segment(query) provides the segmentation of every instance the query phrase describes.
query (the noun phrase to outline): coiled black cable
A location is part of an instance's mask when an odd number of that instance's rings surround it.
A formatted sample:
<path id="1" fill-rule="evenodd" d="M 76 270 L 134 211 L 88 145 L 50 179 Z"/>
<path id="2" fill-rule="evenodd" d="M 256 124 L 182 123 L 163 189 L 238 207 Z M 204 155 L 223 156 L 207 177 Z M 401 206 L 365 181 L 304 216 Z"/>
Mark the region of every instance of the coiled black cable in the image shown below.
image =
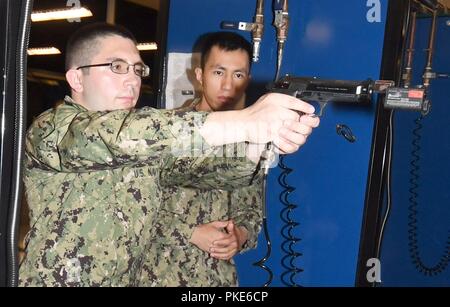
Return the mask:
<path id="1" fill-rule="evenodd" d="M 418 192 L 419 183 L 418 185 L 420 165 L 419 167 L 420 159 L 420 152 L 421 148 L 420 144 L 421 138 L 421 131 L 423 127 L 421 121 L 424 116 L 421 116 L 415 120 L 416 127 L 413 131 L 412 152 L 411 151 L 412 159 L 409 166 L 411 166 L 410 173 L 410 186 L 409 190 L 410 194 L 409 201 L 410 202 L 408 220 L 409 218 L 408 227 L 409 251 L 411 259 L 417 270 L 427 276 L 435 276 L 445 271 L 450 261 L 450 235 L 448 236 L 445 250 L 438 263 L 432 267 L 428 266 L 423 262 L 419 252 L 418 239 L 417 212 L 418 203 L 417 199 L 419 195 Z"/>
<path id="2" fill-rule="evenodd" d="M 290 194 L 295 191 L 295 188 L 289 185 L 287 181 L 287 177 L 293 170 L 284 164 L 284 157 L 281 155 L 278 166 L 283 170 L 278 178 L 278 182 L 284 189 L 280 194 L 280 201 L 284 207 L 280 213 L 280 217 L 285 225 L 282 227 L 281 234 L 284 240 L 281 245 L 281 248 L 285 255 L 282 259 L 281 264 L 285 270 L 281 276 L 281 280 L 284 285 L 293 287 L 300 286 L 295 280 L 297 275 L 304 270 L 296 266 L 295 262 L 297 258 L 302 256 L 303 254 L 295 251 L 295 246 L 301 239 L 293 235 L 293 232 L 299 224 L 292 219 L 291 215 L 297 206 L 289 201 Z"/>
<path id="3" fill-rule="evenodd" d="M 268 287 L 271 283 L 273 279 L 273 273 L 270 268 L 265 265 L 265 263 L 269 258 L 271 254 L 271 242 L 268 230 L 267 221 L 267 205 L 266 200 L 267 178 L 268 174 L 264 172 L 262 183 L 262 195 L 263 215 L 263 219 L 262 219 L 264 234 L 266 240 L 267 246 L 267 251 L 264 257 L 260 260 L 252 264 L 259 267 L 266 271 L 269 275 L 268 279 L 263 286 Z"/>

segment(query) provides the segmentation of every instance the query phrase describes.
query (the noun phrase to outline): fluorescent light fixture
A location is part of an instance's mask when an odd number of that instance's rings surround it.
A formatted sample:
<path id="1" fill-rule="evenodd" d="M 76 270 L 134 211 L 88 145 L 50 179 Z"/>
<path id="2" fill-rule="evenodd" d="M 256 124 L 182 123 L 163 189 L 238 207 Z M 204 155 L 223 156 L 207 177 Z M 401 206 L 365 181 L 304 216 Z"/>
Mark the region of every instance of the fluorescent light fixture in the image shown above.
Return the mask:
<path id="1" fill-rule="evenodd" d="M 153 50 L 157 50 L 157 43 L 153 42 L 147 42 L 145 43 L 140 43 L 137 45 L 137 49 L 142 51 Z"/>
<path id="2" fill-rule="evenodd" d="M 28 55 L 30 56 L 39 55 L 52 55 L 61 54 L 61 52 L 58 48 L 54 47 L 46 47 L 44 48 L 29 48 L 27 51 Z"/>
<path id="3" fill-rule="evenodd" d="M 69 19 L 73 19 L 94 16 L 90 10 L 83 7 L 78 8 L 74 8 L 42 11 L 38 11 L 31 14 L 31 18 L 33 22 L 47 21 L 54 20 Z"/>

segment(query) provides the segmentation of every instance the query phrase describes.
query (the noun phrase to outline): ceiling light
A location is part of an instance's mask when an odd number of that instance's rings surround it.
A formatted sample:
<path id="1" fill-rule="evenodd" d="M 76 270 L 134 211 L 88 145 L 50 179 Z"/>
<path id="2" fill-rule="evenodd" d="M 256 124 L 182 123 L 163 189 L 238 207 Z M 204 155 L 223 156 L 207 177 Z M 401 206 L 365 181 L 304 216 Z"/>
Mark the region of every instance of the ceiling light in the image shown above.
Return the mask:
<path id="1" fill-rule="evenodd" d="M 137 45 L 137 49 L 142 51 L 153 50 L 157 50 L 157 43 L 153 42 L 148 42 L 146 43 L 140 43 Z"/>
<path id="2" fill-rule="evenodd" d="M 88 9 L 81 7 L 82 8 L 60 9 L 56 10 L 40 11 L 32 13 L 31 18 L 33 22 L 66 19 L 73 19 L 93 16 L 92 12 Z"/>
<path id="3" fill-rule="evenodd" d="M 27 51 L 28 55 L 30 56 L 39 55 L 52 55 L 61 54 L 61 52 L 58 48 L 54 47 L 46 47 L 44 48 L 29 48 Z"/>

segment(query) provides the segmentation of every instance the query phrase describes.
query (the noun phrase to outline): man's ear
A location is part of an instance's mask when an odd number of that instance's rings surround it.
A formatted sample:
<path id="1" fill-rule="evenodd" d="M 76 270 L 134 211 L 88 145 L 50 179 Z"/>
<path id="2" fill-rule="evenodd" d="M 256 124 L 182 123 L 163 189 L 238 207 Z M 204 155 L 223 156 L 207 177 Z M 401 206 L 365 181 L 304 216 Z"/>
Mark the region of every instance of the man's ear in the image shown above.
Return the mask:
<path id="1" fill-rule="evenodd" d="M 83 90 L 83 79 L 82 72 L 79 70 L 71 69 L 66 72 L 66 79 L 70 86 L 73 91 L 78 92 L 82 92 Z"/>
<path id="2" fill-rule="evenodd" d="M 203 85 L 202 80 L 202 73 L 203 73 L 201 68 L 200 67 L 196 67 L 195 69 L 195 73 L 197 81 L 202 85 Z"/>

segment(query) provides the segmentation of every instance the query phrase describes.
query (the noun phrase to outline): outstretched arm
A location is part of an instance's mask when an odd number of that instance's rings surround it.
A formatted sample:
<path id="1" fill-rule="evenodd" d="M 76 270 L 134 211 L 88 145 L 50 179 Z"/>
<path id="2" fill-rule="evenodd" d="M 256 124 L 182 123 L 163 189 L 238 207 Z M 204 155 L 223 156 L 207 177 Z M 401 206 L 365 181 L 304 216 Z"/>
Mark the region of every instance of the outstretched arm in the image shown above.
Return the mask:
<path id="1" fill-rule="evenodd" d="M 318 118 L 312 115 L 314 112 L 314 107 L 307 103 L 291 96 L 274 93 L 263 95 L 255 104 L 243 110 L 236 111 L 216 112 L 209 114 L 204 124 L 199 131 L 209 145 L 221 145 L 244 141 L 254 144 L 265 144 L 272 141 L 280 153 L 292 153 L 298 150 L 300 146 L 304 144 L 307 138 L 311 133 L 313 128 L 317 127 L 320 122 Z M 265 148 L 260 146 L 256 156 L 249 156 L 255 161 L 259 160 L 259 154 Z M 299 114 L 306 114 L 302 116 Z"/>

